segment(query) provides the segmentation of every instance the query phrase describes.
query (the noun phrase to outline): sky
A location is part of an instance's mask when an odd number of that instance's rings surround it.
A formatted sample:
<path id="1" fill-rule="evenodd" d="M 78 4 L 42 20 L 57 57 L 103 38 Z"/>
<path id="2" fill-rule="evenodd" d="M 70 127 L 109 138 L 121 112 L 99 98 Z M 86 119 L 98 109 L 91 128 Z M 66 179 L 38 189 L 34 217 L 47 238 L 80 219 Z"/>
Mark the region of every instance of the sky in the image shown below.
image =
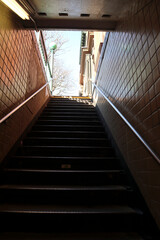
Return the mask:
<path id="1" fill-rule="evenodd" d="M 67 42 L 64 44 L 62 54 L 61 54 L 58 56 L 57 57 L 55 53 L 55 56 L 60 63 L 62 64 L 63 68 L 69 71 L 70 73 L 69 77 L 72 83 L 65 91 L 63 95 L 74 96 L 78 96 L 79 94 L 79 74 L 80 68 L 79 64 L 80 46 L 81 35 L 81 31 L 58 31 L 63 34 L 65 40 L 66 38 Z"/>

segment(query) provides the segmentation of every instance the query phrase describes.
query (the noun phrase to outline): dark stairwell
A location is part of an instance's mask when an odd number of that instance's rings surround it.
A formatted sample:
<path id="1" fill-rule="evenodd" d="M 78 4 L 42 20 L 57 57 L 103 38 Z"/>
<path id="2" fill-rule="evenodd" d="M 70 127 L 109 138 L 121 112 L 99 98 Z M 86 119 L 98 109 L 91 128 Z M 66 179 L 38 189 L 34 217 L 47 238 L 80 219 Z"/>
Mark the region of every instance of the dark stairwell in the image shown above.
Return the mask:
<path id="1" fill-rule="evenodd" d="M 145 212 L 138 194 L 133 190 L 126 172 L 117 156 L 106 134 L 105 130 L 97 113 L 96 108 L 92 105 L 92 101 L 87 98 L 77 98 L 73 99 L 63 98 L 51 98 L 48 104 L 41 114 L 37 121 L 25 138 L 15 154 L 7 158 L 3 165 L 0 189 L 1 195 L 0 209 L 1 227 L 0 239 L 5 239 L 114 239 L 156 239 L 157 234 L 153 225 L 152 220 L 146 219 L 149 215 Z"/>
<path id="2" fill-rule="evenodd" d="M 58 129 L 56 122 L 56 130 L 49 131 L 47 126 L 45 131 L 39 132 L 38 126 L 32 129 L 37 133 L 38 142 L 43 137 L 49 137 L 60 138 L 59 129 L 67 139 L 64 146 L 70 145 L 76 146 L 76 139 L 73 144 L 68 138 L 78 138 L 79 133 L 83 139 L 83 143 L 78 149 L 78 158 L 71 164 L 71 151 L 66 151 L 66 155 L 61 156 L 62 151 L 55 147 L 47 149 L 47 156 L 36 157 L 45 153 L 44 147 L 34 148 L 31 140 L 24 140 L 24 147 L 6 161 L 1 173 L 1 230 L 0 239 L 81 239 L 160 239 L 155 229 L 151 227 L 151 222 L 144 206 L 134 185 L 128 175 L 128 169 L 112 174 L 104 173 L 105 168 L 115 170 L 123 169 L 118 156 L 111 159 L 105 158 L 104 164 L 99 155 L 96 141 L 90 140 L 94 145 L 93 151 L 87 150 L 93 156 L 89 159 L 79 155 L 83 153 L 84 138 L 103 138 L 97 129 L 91 124 L 80 134 L 77 126 L 75 132 L 67 127 Z M 90 5 L 91 1 L 83 1 L 86 12 L 82 11 L 81 7 L 75 1 L 65 1 L 66 9 L 74 10 L 77 16 L 71 20 L 59 14 L 59 8 L 48 20 L 43 9 L 35 16 L 38 24 L 38 29 L 58 28 L 73 29 L 91 29 L 104 30 L 108 32 L 108 36 L 104 45 L 105 50 L 101 56 L 101 66 L 97 72 L 97 86 L 94 92 L 93 98 L 128 166 L 158 227 L 160 228 L 160 147 L 160 29 L 160 2 L 156 0 L 140 1 L 136 0 L 114 1 L 96 1 Z M 50 97 L 50 93 L 35 34 L 32 30 L 35 29 L 34 21 L 23 21 L 0 2 L 0 150 L 0 163 L 2 163 L 7 154 Z M 98 205 L 104 206 L 125 205 L 137 210 L 133 213 L 137 224 L 131 224 L 128 218 L 130 214 L 116 214 L 104 212 L 91 213 L 92 207 Z M 109 104 L 107 98 L 111 101 L 147 143 L 158 158 L 151 154 Z M 1 120 L 21 103 L 46 84 L 42 91 L 41 91 L 6 120 Z M 69 210 L 60 212 L 60 208 L 55 212 L 51 210 L 51 204 L 63 206 L 63 200 L 66 206 L 83 206 L 80 211 Z M 44 0 L 43 8 L 47 6 L 46 2 L 51 3 L 56 2 L 60 5 L 62 14 L 64 9 L 64 1 L 59 1 Z M 86 180 L 82 171 L 77 172 L 71 171 L 75 162 L 77 169 L 88 168 Z M 117 185 L 130 187 L 123 191 L 111 189 Z M 84 114 L 77 111 L 74 115 L 77 120 L 83 119 Z M 108 189 L 99 189 L 100 186 L 107 186 L 107 183 L 113 187 Z M 114 178 L 118 175 L 125 177 L 124 181 Z M 54 167 L 50 168 L 53 163 L 51 153 L 55 153 L 54 162 Z M 94 191 L 89 190 L 88 186 L 98 186 Z M 75 191 L 72 198 L 62 197 L 66 194 L 70 195 Z M 80 16 L 91 10 L 89 17 Z M 89 122 L 92 114 L 87 111 L 87 118 Z M 53 146 L 64 145 L 59 143 L 57 139 Z M 36 1 L 38 10 L 42 1 Z M 68 155 L 68 161 L 59 161 Z M 84 190 L 76 186 L 87 186 Z M 66 119 L 69 113 L 63 111 Z M 47 15 L 52 8 L 47 7 Z M 103 156 L 108 153 L 103 148 Z M 112 13 L 108 15 L 109 5 Z M 31 0 L 17 2 L 34 2 Z M 54 171 L 61 168 L 62 172 Z M 91 174 L 91 169 L 97 171 Z M 36 211 L 31 211 L 37 205 Z M 84 211 L 86 205 L 88 213 Z M 32 151 L 35 155 L 29 156 Z M 101 8 L 103 15 L 99 14 Z M 123 216 L 127 219 L 125 224 Z M 28 137 L 33 135 L 33 130 Z M 98 174 L 97 170 L 103 170 Z M 113 192 L 117 192 L 114 198 Z M 73 151 L 72 156 L 77 153 Z M 70 182 L 73 179 L 71 188 Z M 25 156 L 21 156 L 25 151 Z"/>

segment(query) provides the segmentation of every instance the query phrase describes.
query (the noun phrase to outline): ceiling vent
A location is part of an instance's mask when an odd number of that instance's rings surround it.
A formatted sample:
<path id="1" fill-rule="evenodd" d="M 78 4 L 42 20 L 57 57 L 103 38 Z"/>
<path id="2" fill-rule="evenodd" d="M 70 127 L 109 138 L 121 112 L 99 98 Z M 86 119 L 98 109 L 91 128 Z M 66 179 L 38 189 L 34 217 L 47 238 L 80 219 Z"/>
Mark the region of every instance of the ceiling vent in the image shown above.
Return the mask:
<path id="1" fill-rule="evenodd" d="M 85 14 L 83 13 L 79 16 L 84 17 L 89 17 L 91 15 L 89 14 Z"/>
<path id="2" fill-rule="evenodd" d="M 112 16 L 108 14 L 103 14 L 102 17 L 105 18 L 110 18 Z"/>
<path id="3" fill-rule="evenodd" d="M 59 16 L 68 16 L 68 13 L 59 13 Z"/>
<path id="4" fill-rule="evenodd" d="M 38 12 L 38 15 L 41 16 L 46 16 L 48 15 L 44 12 Z"/>

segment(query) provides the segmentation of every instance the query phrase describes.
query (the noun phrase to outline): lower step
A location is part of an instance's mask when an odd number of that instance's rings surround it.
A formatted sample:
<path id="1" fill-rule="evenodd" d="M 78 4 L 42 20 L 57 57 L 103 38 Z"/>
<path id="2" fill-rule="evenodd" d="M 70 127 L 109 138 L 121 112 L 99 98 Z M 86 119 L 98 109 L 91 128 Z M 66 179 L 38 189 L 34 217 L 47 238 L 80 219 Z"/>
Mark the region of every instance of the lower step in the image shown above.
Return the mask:
<path id="1" fill-rule="evenodd" d="M 64 112 L 62 111 L 53 111 L 55 112 L 49 111 L 43 111 L 41 115 L 42 116 L 58 116 L 56 115 L 61 116 L 98 116 L 96 112 L 88 112 L 86 111 L 84 112 L 80 111 L 82 112 L 78 111 L 77 112 L 71 111 Z"/>
<path id="2" fill-rule="evenodd" d="M 67 146 L 82 146 L 80 145 L 87 146 L 110 146 L 110 145 L 109 141 L 104 138 L 64 138 L 44 137 L 27 137 L 23 142 L 24 145 L 32 145 L 32 146 L 36 145 L 45 146 L 49 145 L 56 146 L 62 145 Z"/>
<path id="3" fill-rule="evenodd" d="M 100 131 L 104 131 L 104 128 L 100 125 L 101 126 L 97 125 L 75 125 L 77 126 L 73 125 L 41 125 L 37 123 L 37 124 L 34 125 L 32 129 L 38 131 L 36 130 L 45 131 L 94 131 L 95 133 Z"/>
<path id="4" fill-rule="evenodd" d="M 51 108 L 53 107 L 49 108 L 51 107 L 46 107 L 43 112 L 44 113 L 52 112 L 54 115 L 54 112 L 64 112 L 62 113 L 67 112 L 73 112 L 82 113 L 86 113 L 90 112 L 92 113 L 96 113 L 96 112 L 95 108 L 86 108 L 80 107 L 82 108 L 70 107 L 55 108 L 57 109 L 53 108 L 55 107 Z"/>
<path id="5" fill-rule="evenodd" d="M 2 176 L 3 174 L 3 184 L 28 184 L 49 185 L 73 185 L 73 184 L 82 186 L 91 185 L 102 186 L 110 184 L 112 185 L 115 184 L 125 184 L 126 182 L 126 176 L 124 171 L 118 170 L 51 170 L 17 169 L 5 169 L 1 175 Z"/>
<path id="6" fill-rule="evenodd" d="M 60 120 L 61 119 L 56 120 L 52 119 L 52 120 L 45 119 L 47 120 L 39 120 L 38 118 L 38 122 L 37 120 L 36 124 L 41 125 L 59 125 L 57 126 L 61 125 L 59 126 L 66 125 L 73 125 L 71 126 L 78 125 L 90 125 L 90 126 L 92 125 L 101 126 L 101 124 L 99 120 L 88 120 L 84 119 L 78 120 L 77 119 L 71 120 L 66 119 Z"/>
<path id="7" fill-rule="evenodd" d="M 82 109 L 95 110 L 94 106 L 92 105 L 88 105 L 82 104 L 84 105 L 74 104 L 67 104 L 69 105 L 65 104 L 61 105 L 52 104 L 48 104 L 45 109 L 47 109 L 53 111 L 57 109 L 69 109 L 73 110 L 71 109 L 75 110 Z"/>
<path id="8" fill-rule="evenodd" d="M 85 170 L 99 170 L 104 169 L 109 170 L 113 169 L 117 170 L 121 169 L 120 164 L 118 159 L 114 157 L 107 157 L 109 158 L 103 157 L 55 157 L 29 156 L 18 156 L 10 158 L 6 164 L 7 167 L 12 168 L 25 168 L 38 169 L 36 168 L 43 169 L 48 169 L 52 170 L 53 169 L 57 170 L 63 169 L 80 170 L 78 169 Z"/>
<path id="9" fill-rule="evenodd" d="M 127 206 L 112 205 L 104 206 L 106 205 L 96 206 L 84 206 L 52 205 L 46 204 L 48 205 L 16 204 L 0 204 L 0 218 L 4 220 L 1 223 L 1 227 L 4 231 L 10 229 L 10 231 L 14 230 L 15 231 L 21 229 L 21 231 L 31 230 L 34 231 L 38 230 L 45 231 L 60 231 L 62 232 L 67 230 L 70 231 L 87 231 L 95 229 L 102 231 L 113 231 L 115 232 L 120 230 L 123 231 L 132 231 L 137 229 L 141 227 L 142 219 L 142 212 L 133 209 Z M 16 224 L 14 227 L 14 222 Z"/>
<path id="10" fill-rule="evenodd" d="M 98 157 L 102 157 L 106 156 L 107 157 L 114 156 L 114 152 L 113 148 L 109 147 L 93 146 L 41 146 L 35 146 L 27 145 L 29 146 L 24 146 L 18 149 L 16 155 L 36 156 L 50 156 L 54 157 L 59 156 L 63 157 L 64 156 L 68 157 L 81 156 L 85 157 L 86 156 L 94 157 L 94 156 Z"/>
<path id="11" fill-rule="evenodd" d="M 86 107 L 95 107 L 92 105 L 94 104 L 90 102 L 85 104 L 86 103 L 81 102 L 77 103 L 79 102 L 65 102 L 67 103 L 63 102 L 64 103 L 58 102 L 53 103 L 55 102 L 49 102 L 47 105 L 47 107 L 53 106 L 58 107 L 67 107 L 65 106 L 69 107 L 67 106 L 71 107 L 69 106 L 73 107 L 71 106 Z"/>
<path id="12" fill-rule="evenodd" d="M 59 115 L 53 116 L 55 115 L 51 116 L 45 115 L 44 114 L 37 119 L 42 120 L 68 120 L 66 119 L 71 120 L 80 120 L 78 121 L 85 120 L 90 121 L 99 120 L 98 116 L 82 116 L 84 115 L 80 116 L 81 115 L 70 116 L 64 115 L 66 116 Z"/>
<path id="13" fill-rule="evenodd" d="M 64 204 L 73 205 L 77 204 L 94 206 L 96 204 L 118 204 L 118 205 L 131 203 L 132 195 L 132 191 L 128 191 L 126 187 L 119 185 L 97 186 L 79 186 L 47 185 L 18 185 L 9 184 L 0 186 L 1 202 L 10 203 L 17 203 L 26 202 L 29 204 L 37 203 L 35 204 Z"/>
<path id="14" fill-rule="evenodd" d="M 141 237 L 138 233 L 134 232 L 107 232 L 109 233 L 99 232 L 97 234 L 96 230 L 93 229 L 93 231 L 89 233 L 90 232 L 86 233 L 74 233 L 73 231 L 70 233 L 67 232 L 63 233 L 44 233 L 39 231 L 38 233 L 20 232 L 6 232 L 0 233 L 0 239 L 3 240 L 54 240 L 52 239 L 57 240 L 90 240 L 141 240 L 145 239 Z"/>
<path id="15" fill-rule="evenodd" d="M 106 136 L 105 132 L 101 131 L 97 132 L 91 131 L 77 131 L 77 130 L 72 132 L 67 129 L 66 131 L 58 130 L 60 131 L 54 130 L 56 131 L 46 131 L 48 130 L 42 131 L 41 129 L 39 130 L 32 130 L 28 135 L 28 136 L 33 137 L 33 136 L 38 137 L 47 137 L 68 138 L 95 138 L 96 135 L 96 138 L 102 138 L 106 137 Z"/>

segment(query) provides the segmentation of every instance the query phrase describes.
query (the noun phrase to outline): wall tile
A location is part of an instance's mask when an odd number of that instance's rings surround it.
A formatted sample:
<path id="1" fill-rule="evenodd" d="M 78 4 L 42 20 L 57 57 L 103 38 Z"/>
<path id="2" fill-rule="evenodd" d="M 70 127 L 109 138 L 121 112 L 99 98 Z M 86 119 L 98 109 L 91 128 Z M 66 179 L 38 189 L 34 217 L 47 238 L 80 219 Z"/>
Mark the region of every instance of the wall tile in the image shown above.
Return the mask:
<path id="1" fill-rule="evenodd" d="M 30 96 L 34 92 L 47 82 L 46 81 L 43 66 L 34 31 L 27 31 L 21 26 L 16 23 L 16 27 L 10 22 L 9 15 L 5 15 L 1 10 L 1 4 L 0 6 L 0 10 L 2 14 L 0 16 L 0 119 L 21 103 Z M 35 97 L 24 107 L 23 107 L 18 111 L 4 123 L 0 124 L 0 163 L 18 139 L 49 97 L 49 90 L 47 95 L 44 90 Z M 8 28 L 8 25 L 13 27 Z"/>
<path id="2" fill-rule="evenodd" d="M 156 153 L 160 156 L 160 2 L 157 0 L 149 1 L 137 1 L 137 3 L 123 22 L 119 23 L 115 32 L 110 33 L 108 42 L 97 82 L 99 86 L 129 121 Z M 136 181 L 139 186 L 144 197 L 157 223 L 160 228 L 160 215 L 155 213 L 160 211 L 160 199 L 159 195 L 160 179 L 160 166 L 135 136 L 122 121 L 117 115 L 108 105 L 104 98 L 99 93 L 97 104 L 105 119 L 112 133 L 114 138 L 124 157 Z"/>

